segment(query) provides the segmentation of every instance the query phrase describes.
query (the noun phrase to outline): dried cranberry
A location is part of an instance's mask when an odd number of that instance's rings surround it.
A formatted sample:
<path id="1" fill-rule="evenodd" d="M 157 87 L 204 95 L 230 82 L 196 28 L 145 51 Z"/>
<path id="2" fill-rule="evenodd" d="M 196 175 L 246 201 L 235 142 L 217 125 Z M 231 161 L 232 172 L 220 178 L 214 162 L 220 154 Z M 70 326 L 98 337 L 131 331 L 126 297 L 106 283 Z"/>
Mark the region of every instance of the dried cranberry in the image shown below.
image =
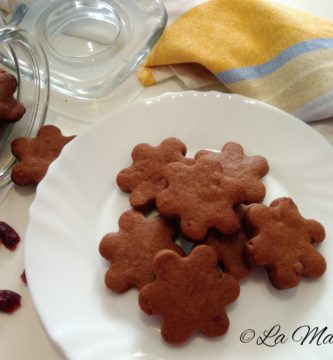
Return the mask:
<path id="1" fill-rule="evenodd" d="M 18 294 L 12 291 L 8 290 L 0 290 L 0 312 L 11 313 L 12 313 L 16 310 L 21 306 L 21 296 Z"/>
<path id="2" fill-rule="evenodd" d="M 24 284 L 27 285 L 27 281 L 25 271 L 25 269 L 20 276 L 21 279 Z"/>
<path id="3" fill-rule="evenodd" d="M 4 222 L 0 222 L 0 239 L 6 248 L 13 250 L 15 249 L 20 240 L 20 236 L 17 233 L 11 226 Z"/>

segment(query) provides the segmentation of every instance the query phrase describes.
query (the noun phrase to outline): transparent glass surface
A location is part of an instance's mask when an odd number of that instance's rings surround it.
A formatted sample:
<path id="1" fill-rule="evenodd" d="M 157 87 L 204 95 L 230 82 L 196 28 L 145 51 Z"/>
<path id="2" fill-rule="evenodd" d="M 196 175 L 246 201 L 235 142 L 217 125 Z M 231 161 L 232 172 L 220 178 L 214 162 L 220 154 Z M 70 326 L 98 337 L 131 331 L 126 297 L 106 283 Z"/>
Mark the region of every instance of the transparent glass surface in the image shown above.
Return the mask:
<path id="1" fill-rule="evenodd" d="M 44 123 L 48 107 L 49 93 L 49 74 L 47 61 L 44 53 L 37 41 L 25 31 L 19 30 L 9 27 L 4 27 L 0 29 L 0 67 L 15 76 L 17 80 L 17 88 L 15 96 L 26 108 L 26 112 L 20 120 L 14 123 L 0 123 L 0 188 L 7 184 L 10 180 L 11 167 L 15 160 L 11 152 L 11 143 L 15 138 L 22 137 L 30 137 L 35 135 L 40 127 Z"/>
<path id="2" fill-rule="evenodd" d="M 34 2 L 26 12 L 20 21 L 20 27 L 25 29 L 36 37 L 41 44 L 46 53 L 50 68 L 50 82 L 51 88 L 61 93 L 78 98 L 96 99 L 107 95 L 125 81 L 158 40 L 166 25 L 167 17 L 165 9 L 159 0 L 70 0 L 40 0 Z"/>

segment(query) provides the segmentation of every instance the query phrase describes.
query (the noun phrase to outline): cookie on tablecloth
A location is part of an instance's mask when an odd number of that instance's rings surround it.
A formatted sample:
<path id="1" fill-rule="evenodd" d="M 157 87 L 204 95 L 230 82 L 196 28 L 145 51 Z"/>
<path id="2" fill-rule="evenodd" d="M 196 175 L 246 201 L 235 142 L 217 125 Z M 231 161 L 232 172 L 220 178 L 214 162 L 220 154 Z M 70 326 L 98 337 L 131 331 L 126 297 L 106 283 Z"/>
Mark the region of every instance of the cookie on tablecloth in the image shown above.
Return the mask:
<path id="1" fill-rule="evenodd" d="M 23 137 L 15 139 L 11 144 L 11 150 L 13 154 L 18 160 L 12 168 L 12 172 L 11 177 L 13 182 L 18 185 L 23 185 L 38 184 L 43 178 L 45 176 L 49 166 L 60 154 L 64 146 L 76 136 L 63 136 L 59 128 L 52 125 L 46 125 L 40 128 L 35 138 L 29 138 Z"/>

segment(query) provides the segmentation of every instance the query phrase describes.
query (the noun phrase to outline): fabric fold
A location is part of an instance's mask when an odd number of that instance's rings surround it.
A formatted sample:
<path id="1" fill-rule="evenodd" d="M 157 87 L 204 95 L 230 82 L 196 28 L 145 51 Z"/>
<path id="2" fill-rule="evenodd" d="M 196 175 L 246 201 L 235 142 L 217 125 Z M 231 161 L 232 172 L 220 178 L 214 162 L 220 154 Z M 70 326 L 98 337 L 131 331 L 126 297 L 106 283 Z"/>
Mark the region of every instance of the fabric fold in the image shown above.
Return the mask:
<path id="1" fill-rule="evenodd" d="M 146 60 L 145 65 L 139 72 L 139 79 L 145 86 L 152 85 L 171 76 L 178 76 L 190 88 L 196 88 L 218 81 L 224 84 L 229 91 L 267 102 L 288 112 L 296 114 L 307 121 L 321 119 L 323 115 L 333 116 L 333 56 L 333 23 L 299 10 L 264 0 L 210 0 L 188 9 L 168 26 L 160 39 Z M 327 107 L 323 113 L 322 109 L 324 100 Z M 186 6 L 189 8 L 189 0 Z"/>

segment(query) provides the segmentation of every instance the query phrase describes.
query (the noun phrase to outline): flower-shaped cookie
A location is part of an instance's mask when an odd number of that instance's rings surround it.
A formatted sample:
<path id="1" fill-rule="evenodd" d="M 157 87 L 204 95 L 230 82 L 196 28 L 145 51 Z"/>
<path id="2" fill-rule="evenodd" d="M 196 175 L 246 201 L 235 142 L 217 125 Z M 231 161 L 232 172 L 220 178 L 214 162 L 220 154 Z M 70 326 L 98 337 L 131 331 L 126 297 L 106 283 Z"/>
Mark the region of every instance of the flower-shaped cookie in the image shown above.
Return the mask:
<path id="1" fill-rule="evenodd" d="M 134 147 L 132 154 L 133 162 L 131 166 L 120 171 L 117 177 L 117 184 L 123 191 L 131 193 L 129 200 L 131 204 L 134 208 L 146 208 L 154 204 L 157 195 L 166 185 L 166 181 L 162 174 L 162 170 L 165 165 L 174 162 L 179 162 L 187 164 L 191 164 L 195 161 L 193 159 L 185 158 L 186 151 L 186 147 L 178 138 L 167 138 L 159 145 L 155 147 L 148 144 L 140 144 Z"/>
<path id="2" fill-rule="evenodd" d="M 221 232 L 227 234 L 231 234 L 237 231 L 241 225 L 238 217 L 234 210 L 234 206 L 242 202 L 245 198 L 245 192 L 242 184 L 238 179 L 227 177 L 223 175 L 222 167 L 219 160 L 206 157 L 202 157 L 196 161 L 195 164 L 190 166 L 180 163 L 175 163 L 167 165 L 164 169 L 164 175 L 167 180 L 168 184 L 167 188 L 161 191 L 157 196 L 156 204 L 161 214 L 172 217 L 177 216 L 181 219 L 181 229 L 185 236 L 193 240 L 202 240 L 205 236 L 209 228 L 216 228 Z"/>
<path id="3" fill-rule="evenodd" d="M 264 185 L 260 179 L 267 174 L 269 167 L 266 159 L 261 156 L 246 156 L 242 147 L 240 144 L 233 142 L 229 142 L 224 145 L 221 151 L 217 152 L 208 150 L 200 150 L 195 156 L 196 159 L 206 156 L 213 158 L 219 159 L 222 165 L 224 175 L 237 178 L 243 182 L 246 193 L 246 203 L 261 202 L 265 196 L 266 190 Z"/>
<path id="4" fill-rule="evenodd" d="M 140 288 L 146 284 L 154 280 L 153 267 L 153 256 L 160 250 L 165 249 L 169 249 L 174 251 L 181 255 L 184 255 L 183 250 L 173 241 L 173 237 L 175 230 L 171 223 L 159 216 L 152 218 L 145 218 L 143 214 L 137 211 L 129 210 L 122 214 L 119 220 L 119 231 L 115 233 L 109 233 L 104 236 L 100 243 L 99 250 L 101 255 L 106 259 L 111 262 L 111 264 L 105 276 L 105 285 L 116 293 L 123 293 L 132 287 Z"/>
<path id="5" fill-rule="evenodd" d="M 19 160 L 13 166 L 11 175 L 12 181 L 18 185 L 38 184 L 45 175 L 49 166 L 60 154 L 64 146 L 76 136 L 71 136 L 67 137 L 62 135 L 60 129 L 52 125 L 46 125 L 40 128 L 35 138 L 18 138 L 13 141 L 11 145 L 12 154 Z"/>
<path id="6" fill-rule="evenodd" d="M 326 263 L 324 258 L 316 249 L 314 245 L 320 243 L 325 238 L 325 231 L 322 225 L 318 221 L 312 220 L 304 219 L 299 212 L 297 207 L 291 198 L 283 197 L 273 201 L 269 207 L 262 204 L 254 204 L 249 206 L 246 214 L 246 218 L 248 223 L 256 235 L 247 243 L 247 247 L 252 263 L 258 265 L 264 265 L 267 269 L 271 282 L 276 288 L 283 289 L 295 287 L 299 282 L 301 276 L 310 278 L 322 276 L 326 269 Z"/>
<path id="7" fill-rule="evenodd" d="M 235 301 L 239 295 L 240 290 L 238 282 L 230 275 L 223 273 L 217 269 L 217 259 L 214 250 L 205 245 L 199 245 L 186 257 L 181 257 L 172 251 L 164 250 L 157 253 L 154 259 L 154 271 L 157 279 L 152 283 L 145 286 L 139 292 L 139 304 L 142 310 L 149 315 L 159 315 L 163 318 L 161 333 L 166 342 L 177 343 L 187 340 L 194 332 L 199 331 L 208 336 L 221 336 L 229 329 L 229 320 L 225 310 L 225 306 Z"/>
<path id="8" fill-rule="evenodd" d="M 232 275 L 237 279 L 241 279 L 249 274 L 251 269 L 251 265 L 246 255 L 245 248 L 246 250 L 246 244 L 249 239 L 248 232 L 243 223 L 243 219 L 245 212 L 245 207 L 242 205 L 236 210 L 241 222 L 241 228 L 235 233 L 231 235 L 225 235 L 221 234 L 216 231 L 211 231 L 205 239 L 203 243 L 211 247 L 215 250 L 218 260 L 222 263 L 223 271 Z"/>
<path id="9" fill-rule="evenodd" d="M 13 94 L 15 93 L 17 86 L 17 82 L 15 77 L 4 70 L 0 69 L 0 122 L 15 122 L 21 119 L 24 114 L 26 110 L 24 106 L 18 101 L 14 98 Z"/>

